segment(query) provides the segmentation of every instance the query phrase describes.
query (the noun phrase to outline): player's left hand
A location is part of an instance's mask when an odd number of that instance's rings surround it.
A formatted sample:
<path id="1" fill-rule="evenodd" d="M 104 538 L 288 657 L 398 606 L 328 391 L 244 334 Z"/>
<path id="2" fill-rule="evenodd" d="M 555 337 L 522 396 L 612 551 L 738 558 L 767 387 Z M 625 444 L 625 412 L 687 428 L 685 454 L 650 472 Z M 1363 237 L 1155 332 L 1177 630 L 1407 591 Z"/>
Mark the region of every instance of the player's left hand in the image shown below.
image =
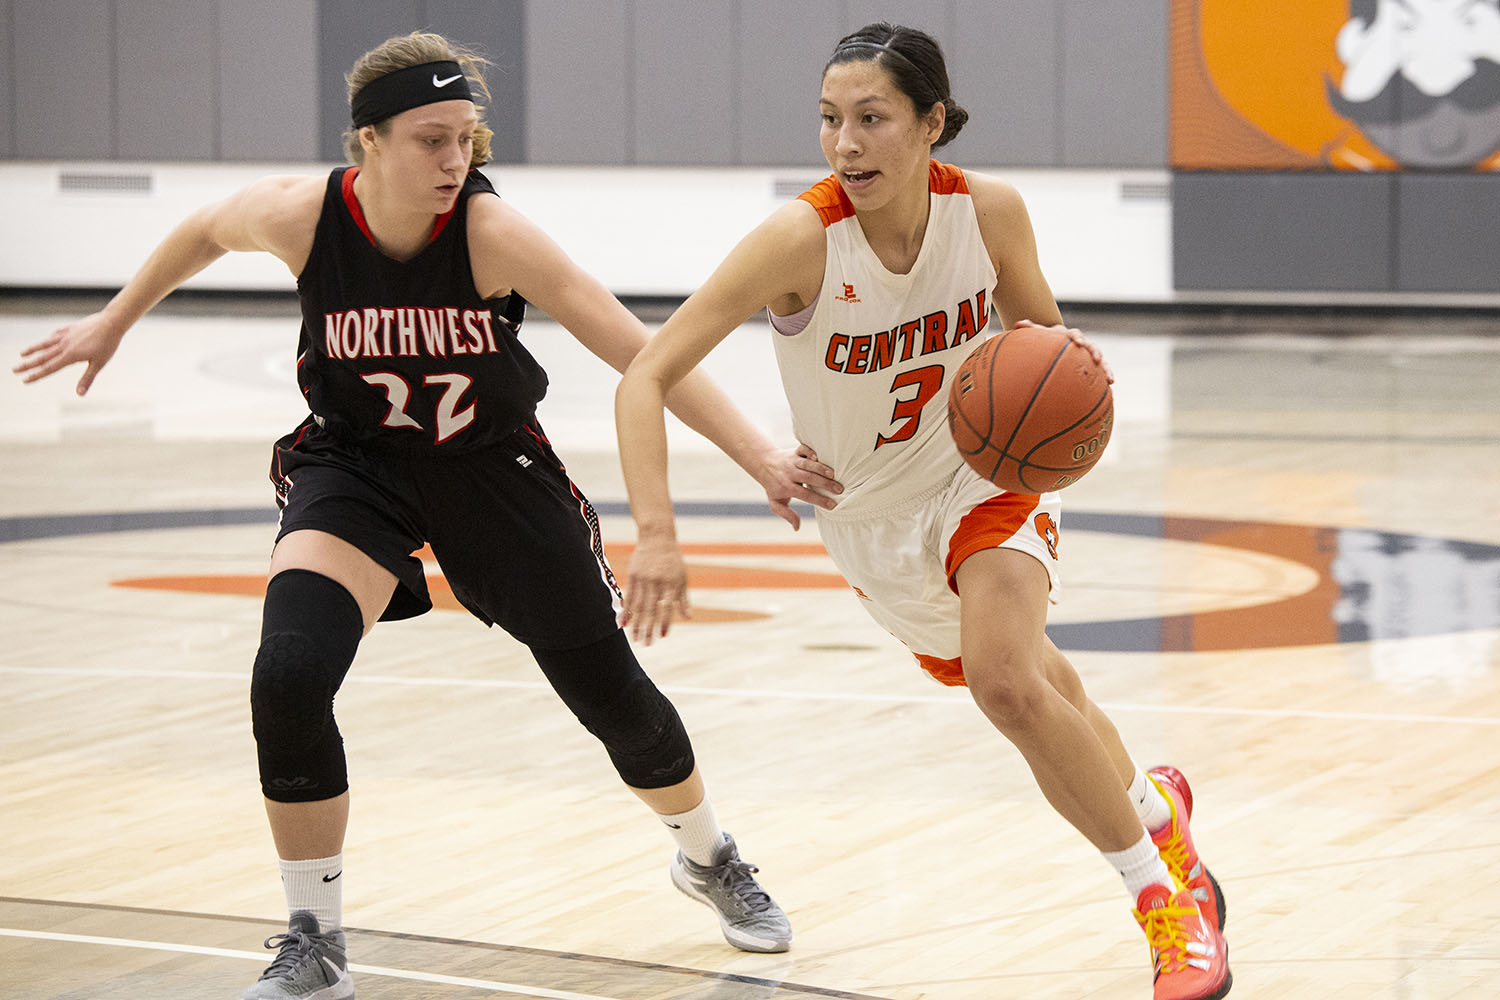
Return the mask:
<path id="1" fill-rule="evenodd" d="M 686 566 L 675 540 L 664 538 L 640 538 L 630 558 L 618 623 L 634 640 L 650 645 L 655 638 L 666 636 L 675 617 L 691 619 L 691 608 L 688 595 Z"/>
<path id="2" fill-rule="evenodd" d="M 763 470 L 758 478 L 765 490 L 771 510 L 784 519 L 796 530 L 800 528 L 800 518 L 790 503 L 794 498 L 831 511 L 837 504 L 837 500 L 827 494 L 842 494 L 843 486 L 834 478 L 835 472 L 831 467 L 821 462 L 813 448 L 800 442 L 795 449 L 777 449 L 767 454 Z"/>
<path id="3" fill-rule="evenodd" d="M 1113 384 L 1115 380 L 1114 374 L 1098 346 L 1090 340 L 1078 329 L 1059 325 L 1046 327 L 1028 320 L 1023 319 L 1016 322 L 1017 327 L 1058 330 L 1066 333 L 1072 341 L 1085 349 L 1096 363 L 1102 367 L 1109 383 Z"/>

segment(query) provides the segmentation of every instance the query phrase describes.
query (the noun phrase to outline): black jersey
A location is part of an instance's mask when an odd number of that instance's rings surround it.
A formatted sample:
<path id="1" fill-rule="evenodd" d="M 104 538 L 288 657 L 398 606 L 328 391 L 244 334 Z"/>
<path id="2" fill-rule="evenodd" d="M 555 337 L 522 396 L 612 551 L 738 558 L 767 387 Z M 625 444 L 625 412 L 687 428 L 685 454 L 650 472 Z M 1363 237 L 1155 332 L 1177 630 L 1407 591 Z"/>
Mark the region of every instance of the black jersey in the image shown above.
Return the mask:
<path id="1" fill-rule="evenodd" d="M 531 418 L 547 387 L 546 373 L 517 339 L 526 304 L 518 292 L 501 299 L 482 299 L 475 287 L 468 250 L 467 205 L 472 195 L 495 190 L 484 175 L 471 170 L 451 213 L 438 219 L 429 245 L 409 261 L 398 262 L 377 250 L 352 189 L 357 166 L 331 172 L 310 256 L 297 282 L 303 317 L 298 360 L 298 381 L 316 422 L 339 440 L 385 449 L 435 448 L 446 454 L 495 444 Z"/>

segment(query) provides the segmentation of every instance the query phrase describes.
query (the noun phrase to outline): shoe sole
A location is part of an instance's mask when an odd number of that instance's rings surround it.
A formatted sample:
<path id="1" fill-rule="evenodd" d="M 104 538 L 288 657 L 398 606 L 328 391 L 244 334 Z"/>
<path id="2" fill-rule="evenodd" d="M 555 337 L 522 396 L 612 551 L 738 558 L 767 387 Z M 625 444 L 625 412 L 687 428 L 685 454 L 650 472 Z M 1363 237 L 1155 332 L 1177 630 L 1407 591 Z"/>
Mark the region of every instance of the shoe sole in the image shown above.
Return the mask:
<path id="1" fill-rule="evenodd" d="M 781 953 L 789 950 L 790 942 L 749 936 L 735 928 L 724 918 L 713 901 L 698 889 L 678 865 L 674 863 L 670 870 L 671 879 L 674 886 L 687 897 L 706 906 L 718 916 L 722 932 L 726 940 L 739 950 L 756 953 Z"/>
<path id="2" fill-rule="evenodd" d="M 1217 881 L 1210 870 L 1205 867 L 1204 871 L 1213 889 L 1215 895 L 1218 929 L 1221 935 L 1227 923 L 1227 906 L 1224 895 Z"/>
<path id="3" fill-rule="evenodd" d="M 1232 971 L 1227 964 L 1228 944 L 1224 942 L 1224 950 L 1226 965 L 1224 981 L 1217 990 L 1210 994 L 1206 994 L 1195 1000 L 1221 1000 L 1230 993 L 1233 983 Z"/>
<path id="4" fill-rule="evenodd" d="M 1225 978 L 1219 989 L 1209 994 L 1205 994 L 1193 1000 L 1221 1000 L 1228 995 L 1232 987 L 1233 981 L 1232 974 L 1227 968 Z"/>
<path id="5" fill-rule="evenodd" d="M 303 1000 L 354 1000 L 355 994 L 352 978 L 323 988 L 307 995 Z M 243 993 L 239 1000 L 244 1000 Z M 253 1000 L 260 1000 L 260 998 L 253 998 Z"/>

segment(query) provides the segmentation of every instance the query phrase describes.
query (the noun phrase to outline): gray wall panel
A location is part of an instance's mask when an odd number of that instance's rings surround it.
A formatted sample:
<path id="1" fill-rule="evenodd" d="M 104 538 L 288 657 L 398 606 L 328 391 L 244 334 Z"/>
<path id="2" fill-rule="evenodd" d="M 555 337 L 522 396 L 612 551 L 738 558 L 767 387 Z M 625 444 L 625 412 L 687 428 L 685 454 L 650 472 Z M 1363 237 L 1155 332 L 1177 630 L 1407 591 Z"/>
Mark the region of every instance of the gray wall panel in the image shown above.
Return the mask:
<path id="1" fill-rule="evenodd" d="M 14 0 L 13 58 L 16 156 L 33 159 L 108 159 L 114 155 L 115 81 L 113 71 L 111 11 L 94 0 Z"/>
<path id="2" fill-rule="evenodd" d="M 320 123 L 320 148 L 323 159 L 343 161 L 342 134 L 348 127 L 348 97 L 344 77 L 358 57 L 391 37 L 417 30 L 432 30 L 479 52 L 494 63 L 485 73 L 493 95 L 487 105 L 486 120 L 496 132 L 491 151 L 494 162 L 517 162 L 524 156 L 524 89 L 524 0 L 320 0 L 318 7 Z"/>
<path id="3" fill-rule="evenodd" d="M 753 165 L 826 166 L 819 145 L 818 97 L 821 71 L 843 30 L 843 23 L 836 4 L 808 4 L 803 0 L 740 0 L 738 50 L 742 84 L 736 94 L 734 163 Z"/>
<path id="4" fill-rule="evenodd" d="M 1384 175 L 1188 172 L 1173 176 L 1174 287 L 1182 290 L 1383 291 L 1390 287 L 1393 222 L 1390 210 L 1394 178 Z"/>
<path id="5" fill-rule="evenodd" d="M 742 76 L 738 64 L 736 3 L 732 0 L 637 0 L 633 65 L 635 121 L 634 162 L 642 164 L 687 165 L 729 164 L 734 161 L 735 105 Z"/>
<path id="6" fill-rule="evenodd" d="M 318 89 L 317 0 L 219 0 L 219 97 L 220 157 L 231 161 L 317 161 L 320 149 Z"/>
<path id="7" fill-rule="evenodd" d="M 14 35 L 13 0 L 0 0 L 0 159 L 9 159 L 15 157 L 14 107 L 15 83 L 12 73 L 11 51 Z"/>
<path id="8" fill-rule="evenodd" d="M 422 23 L 414 25 L 439 33 L 484 55 L 492 64 L 484 73 L 492 98 L 479 102 L 486 108 L 485 120 L 495 133 L 492 143 L 492 163 L 516 163 L 525 161 L 525 101 L 526 85 L 525 30 L 526 4 L 521 0 L 426 0 L 421 6 Z"/>
<path id="9" fill-rule="evenodd" d="M 1061 15 L 1055 0 L 1013 0 L 998 17 L 992 0 L 959 0 L 957 7 L 957 42 L 947 53 L 955 98 L 972 115 L 969 123 L 952 145 L 952 158 L 963 164 L 989 164 L 1050 167 L 1062 165 L 1059 125 L 1061 116 L 1062 67 L 1059 31 Z"/>
<path id="10" fill-rule="evenodd" d="M 936 37 L 947 53 L 951 42 L 954 19 L 954 0 L 843 0 L 844 22 L 839 37 L 870 23 L 880 21 L 921 29 Z M 826 41 L 827 48 L 830 52 L 837 40 L 837 36 Z"/>
<path id="11" fill-rule="evenodd" d="M 601 4 L 594 0 L 548 0 L 529 4 L 525 22 L 526 48 L 534 55 L 526 62 L 526 146 L 530 162 L 545 164 L 629 164 L 634 143 L 631 75 L 633 12 L 624 4 Z"/>
<path id="12" fill-rule="evenodd" d="M 215 5 L 191 0 L 115 0 L 116 36 L 116 68 L 118 84 L 116 149 L 120 158 L 144 160 L 211 160 L 217 157 L 219 129 L 216 60 L 218 44 Z"/>
<path id="13" fill-rule="evenodd" d="M 1063 43 L 1061 167 L 1163 167 L 1167 162 L 1168 17 L 1166 0 L 1093 0 L 1086 4 L 1063 4 Z"/>
<path id="14" fill-rule="evenodd" d="M 1396 289 L 1405 291 L 1500 292 L 1500 174 L 1407 174 L 1397 177 Z"/>
<path id="15" fill-rule="evenodd" d="M 344 77 L 361 55 L 392 36 L 409 32 L 423 26 L 419 2 L 415 0 L 318 0 L 319 97 L 320 119 L 318 128 L 320 157 L 326 161 L 343 162 L 342 134 L 349 126 L 349 107 Z"/>

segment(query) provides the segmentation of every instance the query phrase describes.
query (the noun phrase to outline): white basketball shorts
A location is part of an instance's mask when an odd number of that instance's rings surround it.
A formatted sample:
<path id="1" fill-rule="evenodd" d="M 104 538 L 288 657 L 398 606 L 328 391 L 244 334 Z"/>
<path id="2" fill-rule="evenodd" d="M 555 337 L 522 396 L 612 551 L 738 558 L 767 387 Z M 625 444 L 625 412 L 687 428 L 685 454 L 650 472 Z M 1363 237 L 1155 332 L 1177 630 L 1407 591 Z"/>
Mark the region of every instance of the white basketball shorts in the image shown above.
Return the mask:
<path id="1" fill-rule="evenodd" d="M 1034 556 L 1048 571 L 1051 602 L 1059 599 L 1058 537 L 1061 507 L 1059 494 L 1013 494 L 1001 490 L 963 465 L 950 481 L 898 505 L 852 516 L 840 510 L 817 513 L 821 538 L 836 565 L 873 619 L 907 646 L 925 670 L 944 685 L 964 685 L 960 653 L 960 606 L 953 577 L 964 558 L 987 547 L 1016 549 Z"/>

